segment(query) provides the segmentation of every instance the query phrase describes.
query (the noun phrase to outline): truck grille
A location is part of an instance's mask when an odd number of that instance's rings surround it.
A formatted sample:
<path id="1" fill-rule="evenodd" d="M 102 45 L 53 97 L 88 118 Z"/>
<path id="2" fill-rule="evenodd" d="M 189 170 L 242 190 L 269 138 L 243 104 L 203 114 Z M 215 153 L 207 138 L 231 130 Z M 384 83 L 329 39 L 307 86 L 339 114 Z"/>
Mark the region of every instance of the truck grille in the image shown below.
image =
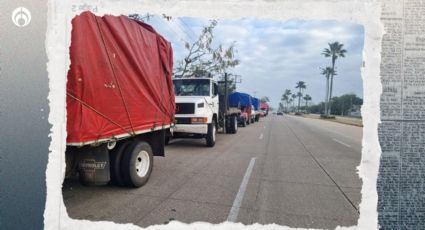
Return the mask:
<path id="1" fill-rule="evenodd" d="M 195 104 L 193 103 L 176 103 L 176 114 L 194 114 L 195 110 Z"/>
<path id="2" fill-rule="evenodd" d="M 176 122 L 176 124 L 191 124 L 191 118 L 175 118 Z"/>

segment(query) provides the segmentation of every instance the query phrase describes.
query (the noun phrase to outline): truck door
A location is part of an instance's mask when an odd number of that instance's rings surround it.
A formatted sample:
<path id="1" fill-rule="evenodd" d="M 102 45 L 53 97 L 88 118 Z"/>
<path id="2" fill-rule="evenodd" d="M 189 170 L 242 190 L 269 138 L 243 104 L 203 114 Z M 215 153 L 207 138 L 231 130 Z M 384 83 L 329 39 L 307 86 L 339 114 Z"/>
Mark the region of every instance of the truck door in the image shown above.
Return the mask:
<path id="1" fill-rule="evenodd" d="M 212 94 L 213 110 L 214 113 L 218 114 L 219 106 L 219 100 L 218 93 L 219 95 L 218 87 L 217 83 L 213 82 L 212 82 L 211 86 L 212 88 L 211 90 Z"/>

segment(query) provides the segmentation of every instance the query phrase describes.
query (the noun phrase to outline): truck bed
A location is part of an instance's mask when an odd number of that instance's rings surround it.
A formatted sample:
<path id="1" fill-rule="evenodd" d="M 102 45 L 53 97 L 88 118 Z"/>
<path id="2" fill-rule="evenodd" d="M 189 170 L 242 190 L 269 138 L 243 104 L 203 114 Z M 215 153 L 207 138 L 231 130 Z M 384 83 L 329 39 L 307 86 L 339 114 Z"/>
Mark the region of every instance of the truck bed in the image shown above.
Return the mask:
<path id="1" fill-rule="evenodd" d="M 108 16 L 99 17 L 89 12 L 85 12 L 72 19 L 72 27 L 70 53 L 71 62 L 67 77 L 67 145 L 82 145 L 127 137 L 169 127 L 173 120 L 175 110 L 173 86 L 171 80 L 173 66 L 171 44 L 155 31 L 151 26 L 124 16 Z"/>

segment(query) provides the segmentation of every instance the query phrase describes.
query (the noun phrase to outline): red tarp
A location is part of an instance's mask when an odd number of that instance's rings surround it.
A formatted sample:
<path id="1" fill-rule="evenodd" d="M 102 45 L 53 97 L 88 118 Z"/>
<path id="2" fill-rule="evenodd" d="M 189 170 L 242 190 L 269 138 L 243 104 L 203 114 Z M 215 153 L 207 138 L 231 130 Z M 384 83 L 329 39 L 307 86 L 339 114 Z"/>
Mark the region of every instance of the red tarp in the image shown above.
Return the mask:
<path id="1" fill-rule="evenodd" d="M 131 133 L 170 124 L 173 120 L 175 108 L 174 95 L 171 78 L 173 66 L 172 50 L 171 44 L 155 31 L 151 26 L 128 18 L 124 16 L 108 16 L 98 17 L 89 12 L 84 12 L 72 20 L 72 28 L 70 54 L 71 63 L 67 78 L 67 144 L 73 144 L 94 141 L 119 135 L 127 135 Z"/>
<path id="2" fill-rule="evenodd" d="M 268 110 L 269 107 L 267 103 L 261 103 L 260 108 L 262 110 Z"/>

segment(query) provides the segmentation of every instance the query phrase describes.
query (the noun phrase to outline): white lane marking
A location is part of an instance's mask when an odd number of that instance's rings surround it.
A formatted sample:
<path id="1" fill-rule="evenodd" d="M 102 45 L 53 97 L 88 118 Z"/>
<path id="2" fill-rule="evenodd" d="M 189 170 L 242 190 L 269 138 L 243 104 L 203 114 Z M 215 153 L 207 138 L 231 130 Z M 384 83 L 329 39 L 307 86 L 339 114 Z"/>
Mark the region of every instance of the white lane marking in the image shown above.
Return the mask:
<path id="1" fill-rule="evenodd" d="M 263 133 L 261 133 L 259 137 L 260 140 L 263 139 Z"/>
<path id="2" fill-rule="evenodd" d="M 347 147 L 351 148 L 351 146 L 343 142 L 336 139 L 333 139 L 334 141 L 343 145 Z"/>
<path id="3" fill-rule="evenodd" d="M 236 222 L 240 208 L 248 182 L 254 166 L 256 158 L 254 157 L 255 158 L 251 158 L 250 162 L 244 176 L 234 201 L 231 209 L 228 216 L 227 221 L 234 222 Z"/>

